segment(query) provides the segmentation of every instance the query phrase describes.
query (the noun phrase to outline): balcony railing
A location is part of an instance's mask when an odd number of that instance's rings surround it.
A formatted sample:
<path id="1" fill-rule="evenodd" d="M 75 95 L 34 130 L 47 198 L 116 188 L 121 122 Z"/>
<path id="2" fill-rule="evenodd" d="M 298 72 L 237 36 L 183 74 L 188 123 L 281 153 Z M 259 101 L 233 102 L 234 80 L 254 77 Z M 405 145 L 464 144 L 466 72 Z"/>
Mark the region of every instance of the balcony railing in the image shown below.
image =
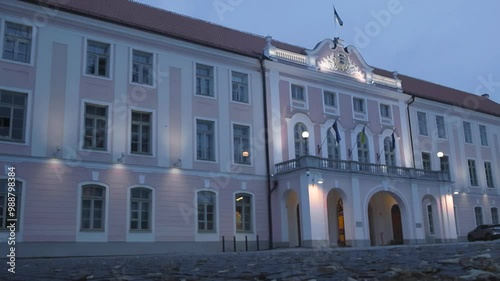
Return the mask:
<path id="1" fill-rule="evenodd" d="M 338 160 L 317 157 L 315 156 L 303 156 L 295 159 L 279 163 L 275 165 L 275 173 L 278 174 L 290 172 L 304 168 L 313 168 L 336 171 L 388 176 L 393 176 L 409 178 L 431 180 L 449 181 L 449 174 L 439 171 L 435 171 L 395 166 L 381 165 L 383 164 L 362 163 L 354 161 Z"/>

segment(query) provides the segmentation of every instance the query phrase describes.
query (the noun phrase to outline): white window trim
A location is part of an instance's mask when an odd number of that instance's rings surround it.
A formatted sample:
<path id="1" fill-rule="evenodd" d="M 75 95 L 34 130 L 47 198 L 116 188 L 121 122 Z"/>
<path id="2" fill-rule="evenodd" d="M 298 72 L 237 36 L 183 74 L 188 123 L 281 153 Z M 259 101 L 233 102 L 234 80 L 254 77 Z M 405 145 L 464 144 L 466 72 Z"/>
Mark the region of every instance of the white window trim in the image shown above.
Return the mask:
<path id="1" fill-rule="evenodd" d="M 155 226 L 156 215 L 155 217 L 156 211 L 156 195 L 155 188 L 151 186 L 147 185 L 132 185 L 127 188 L 127 199 L 126 230 L 127 228 L 126 237 L 126 242 L 155 242 L 155 230 L 156 224 Z M 130 209 L 131 191 L 134 188 L 143 188 L 151 190 L 151 218 L 150 216 L 151 222 L 151 231 L 131 231 L 130 226 L 130 221 L 131 213 Z"/>
<path id="2" fill-rule="evenodd" d="M 251 124 L 238 122 L 231 122 L 231 161 L 233 165 L 241 166 L 242 167 L 253 167 L 255 158 L 254 156 L 253 141 L 253 133 Z M 246 126 L 249 127 L 249 151 L 250 164 L 235 163 L 234 158 L 234 125 Z"/>
<path id="3" fill-rule="evenodd" d="M 309 133 L 308 146 L 309 155 L 312 156 L 316 155 L 314 127 L 315 124 L 311 121 L 307 115 L 303 113 L 296 113 L 290 118 L 286 118 L 287 128 L 288 147 L 289 147 L 288 151 L 289 155 L 288 154 L 289 159 L 295 159 L 295 142 L 294 133 L 295 127 L 297 123 L 303 123 L 306 127 Z"/>
<path id="4" fill-rule="evenodd" d="M 90 99 L 82 98 L 80 108 L 80 127 L 78 139 L 78 145 L 79 151 L 83 151 L 93 153 L 103 153 L 105 154 L 110 153 L 111 149 L 110 149 L 112 141 L 111 137 L 112 129 L 112 114 L 113 110 L 112 103 L 109 103 Z M 83 139 L 85 134 L 85 104 L 93 104 L 101 106 L 105 106 L 108 108 L 107 113 L 107 141 L 106 150 L 89 149 L 83 147 L 84 143 Z"/>
<path id="5" fill-rule="evenodd" d="M 379 102 L 378 105 L 378 109 L 379 119 L 382 125 L 387 125 L 392 126 L 394 123 L 394 115 L 392 105 L 387 103 Z M 388 106 L 389 110 L 389 113 L 390 117 L 383 117 L 381 113 L 381 109 L 382 105 Z M 384 120 L 386 120 L 389 122 L 384 122 Z"/>
<path id="6" fill-rule="evenodd" d="M 439 139 L 443 140 L 448 139 L 448 130 L 446 124 L 446 120 L 444 115 L 440 115 L 436 114 L 434 117 L 436 132 L 436 137 Z M 440 137 L 439 136 L 439 131 L 437 123 L 437 117 L 441 117 L 443 118 L 444 134 L 445 134 L 444 138 Z"/>
<path id="7" fill-rule="evenodd" d="M 87 182 L 82 182 L 77 185 L 77 208 L 76 217 L 76 242 L 108 242 L 109 220 L 109 192 L 110 186 L 102 182 L 94 181 L 85 181 Z M 82 198 L 82 188 L 86 185 L 97 185 L 101 186 L 105 188 L 105 209 L 104 207 L 105 212 L 104 219 L 105 217 L 104 230 L 102 231 L 81 231 L 81 216 L 82 208 L 81 204 Z"/>
<path id="8" fill-rule="evenodd" d="M 84 46 L 83 47 L 83 53 L 82 76 L 100 79 L 109 81 L 113 80 L 114 74 L 114 42 L 112 42 L 108 40 L 103 40 L 102 38 L 90 37 L 83 37 Z M 109 52 L 109 77 L 96 75 L 91 75 L 86 73 L 87 63 L 87 53 L 88 41 L 93 41 L 105 44 L 109 44 L 110 47 Z"/>
<path id="9" fill-rule="evenodd" d="M 195 221 L 195 228 L 194 226 L 195 234 L 195 241 L 220 241 L 220 237 L 219 232 L 220 234 L 219 223 L 220 219 L 219 212 L 219 204 L 220 206 L 219 197 L 219 192 L 213 188 L 205 188 L 201 189 L 196 189 L 193 203 L 194 208 L 193 209 Z M 215 215 L 214 213 L 215 221 L 214 232 L 198 232 L 198 196 L 198 192 L 202 192 L 207 191 L 215 193 L 215 201 L 216 199 L 215 208 Z"/>
<path id="10" fill-rule="evenodd" d="M 17 176 L 17 171 L 16 173 L 16 182 L 20 182 L 22 183 L 21 194 L 21 206 L 20 210 L 18 210 L 16 205 L 16 210 L 20 215 L 18 221 L 19 223 L 16 224 L 16 242 L 23 242 L 24 232 L 24 222 L 25 222 L 24 218 L 25 218 L 24 214 L 26 209 L 25 205 L 26 191 L 26 180 L 23 179 Z M 1 231 L 0 234 L 0 242 L 2 243 L 7 242 L 9 237 L 10 237 L 10 232 L 8 231 Z M 8 177 L 2 175 L 1 177 L 0 175 L 0 180 L 7 180 Z M 8 171 L 4 171 L 4 175 L 5 175 L 9 172 Z M 5 170 L 6 169 L 12 166 L 5 166 Z"/>
<path id="11" fill-rule="evenodd" d="M 129 74 L 129 84 L 135 86 L 143 87 L 152 89 L 156 89 L 157 87 L 158 73 L 157 53 L 151 50 L 143 48 L 138 48 L 130 47 L 129 50 L 129 68 L 128 66 Z M 133 79 L 133 51 L 137 51 L 150 54 L 152 55 L 152 73 L 151 73 L 153 81 L 152 85 L 137 83 L 132 81 Z"/>
<path id="12" fill-rule="evenodd" d="M 493 219 L 493 209 L 496 209 L 497 219 L 498 217 L 500 221 L 500 214 L 499 207 L 495 206 L 490 206 L 490 214 L 491 224 L 494 224 Z"/>
<path id="13" fill-rule="evenodd" d="M 248 239 L 248 240 L 252 241 L 256 240 L 257 232 L 256 226 L 256 222 L 255 197 L 255 193 L 244 190 L 239 190 L 232 193 L 232 202 L 233 200 L 232 209 L 233 217 L 232 221 L 233 225 L 233 232 L 236 237 L 237 242 L 238 241 L 244 241 L 246 235 Z M 251 197 L 252 225 L 252 231 L 250 232 L 237 232 L 236 227 L 236 194 L 241 194 L 239 193 L 250 195 Z"/>
<path id="14" fill-rule="evenodd" d="M 35 25 L 29 24 L 25 22 L 19 21 L 19 18 L 4 17 L 3 19 L 0 19 L 0 33 L 1 37 L 0 44 L 0 61 L 21 65 L 33 67 L 35 62 L 35 54 L 37 38 L 37 29 Z M 3 59 L 3 50 L 5 26 L 6 26 L 5 22 L 10 22 L 31 27 L 32 28 L 30 61 L 29 63 L 21 62 L 13 60 Z"/>
<path id="15" fill-rule="evenodd" d="M 308 95 L 308 88 L 306 84 L 302 82 L 298 81 L 287 81 L 289 82 L 288 93 L 289 91 L 290 107 L 291 109 L 304 110 L 309 110 Z M 303 87 L 304 91 L 304 101 L 293 99 L 292 94 L 292 85 Z M 304 107 L 293 106 L 294 102 L 298 104 L 304 105 L 302 106 Z"/>
<path id="16" fill-rule="evenodd" d="M 474 127 L 472 122 L 468 121 L 462 121 L 462 130 L 463 142 L 464 144 L 473 145 L 475 144 L 475 142 L 473 128 Z M 471 142 L 467 142 L 466 140 L 465 133 L 465 123 L 468 123 L 470 127 L 471 138 Z"/>
<path id="17" fill-rule="evenodd" d="M 466 158 L 466 165 L 465 165 L 467 173 L 467 185 L 471 188 L 481 188 L 480 175 L 478 169 L 478 163 L 477 159 L 470 158 Z M 476 178 L 477 185 L 472 185 L 471 182 L 471 176 L 469 166 L 469 160 L 473 160 L 474 161 L 474 165 Z"/>
<path id="18" fill-rule="evenodd" d="M 353 120 L 356 120 L 367 121 L 368 114 L 368 110 L 367 99 L 362 97 L 355 96 L 351 96 L 351 100 L 352 114 Z M 363 102 L 364 112 L 355 111 L 354 108 L 354 100 L 356 99 L 363 100 Z M 356 115 L 356 114 L 361 115 L 362 113 L 363 117 L 362 118 L 358 118 Z"/>
<path id="19" fill-rule="evenodd" d="M 32 90 L 24 89 L 20 88 L 6 87 L 0 86 L 0 90 L 11 91 L 11 92 L 22 93 L 27 94 L 26 111 L 26 116 L 24 132 L 25 137 L 24 141 L 20 142 L 16 141 L 11 141 L 1 140 L 0 138 L 0 144 L 18 145 L 23 146 L 27 146 L 31 145 L 29 141 L 31 138 L 31 123 L 33 111 L 32 106 Z"/>
<path id="20" fill-rule="evenodd" d="M 479 142 L 482 147 L 490 147 L 490 143 L 488 130 L 488 126 L 481 124 L 479 124 L 478 127 L 478 132 Z M 482 144 L 482 142 L 480 126 L 484 126 L 486 131 L 486 140 L 487 144 L 485 145 Z"/>
<path id="21" fill-rule="evenodd" d="M 321 140 L 325 140 L 327 136 L 327 133 L 331 132 L 335 137 L 335 133 L 332 127 L 335 121 L 334 119 L 329 119 L 322 125 L 321 126 L 321 131 L 320 129 L 321 136 Z M 348 158 L 348 154 L 345 142 L 341 141 L 338 145 L 339 145 L 340 151 L 340 158 L 341 160 L 345 160 Z M 318 156 L 324 158 L 328 158 L 328 149 L 326 141 L 325 142 L 321 148 L 321 154 Z M 337 125 L 342 141 L 345 137 L 345 130 L 342 125 L 338 122 L 337 121 Z"/>
<path id="22" fill-rule="evenodd" d="M 229 101 L 236 104 L 244 105 L 248 106 L 252 104 L 251 85 L 251 75 L 247 71 L 236 69 L 230 69 L 229 72 L 229 91 L 230 89 L 229 96 Z M 232 98 L 232 74 L 233 72 L 237 72 L 239 73 L 246 74 L 247 75 L 248 93 L 248 103 L 241 102 L 237 101 L 234 101 Z"/>
<path id="23" fill-rule="evenodd" d="M 193 131 L 194 142 L 193 140 L 194 145 L 193 150 L 194 162 L 205 163 L 219 163 L 218 146 L 219 142 L 218 141 L 218 120 L 216 119 L 197 116 L 194 116 L 194 122 L 193 126 L 194 132 Z M 197 120 L 206 121 L 213 121 L 214 123 L 214 161 L 202 160 L 197 159 Z"/>
<path id="24" fill-rule="evenodd" d="M 427 203 L 426 206 L 427 224 L 428 224 L 429 236 L 435 236 L 436 234 L 436 227 L 434 217 L 434 213 L 435 211 L 433 206 L 432 203 Z M 428 210 L 429 206 L 431 207 L 431 211 L 432 211 L 431 215 L 432 219 L 433 233 L 431 233 L 431 225 L 429 219 L 429 214 Z"/>
<path id="25" fill-rule="evenodd" d="M 156 110 L 148 108 L 139 107 L 133 106 L 129 106 L 127 119 L 127 150 L 126 155 L 136 157 L 141 157 L 156 158 L 156 146 L 157 142 L 156 138 L 157 134 L 156 129 L 157 131 L 156 122 Z M 131 133 L 132 115 L 132 111 L 138 111 L 142 112 L 151 113 L 151 139 L 152 137 L 151 144 L 151 154 L 133 153 L 131 151 Z"/>
<path id="26" fill-rule="evenodd" d="M 370 130 L 368 126 L 366 126 L 365 132 L 366 136 L 366 140 L 368 143 L 368 145 L 370 161 L 369 163 L 363 163 L 366 164 L 371 164 L 376 163 L 376 158 L 374 146 L 374 135 Z M 351 132 L 351 141 L 352 145 L 357 143 L 357 138 L 358 134 L 363 131 L 362 130 L 365 124 L 361 124 L 357 126 Z M 358 162 L 359 160 L 358 149 L 356 144 L 352 149 L 350 159 L 348 154 L 346 159 Z"/>
<path id="27" fill-rule="evenodd" d="M 384 141 L 387 137 L 392 138 L 392 135 L 393 131 L 389 129 L 386 129 L 380 134 L 378 139 L 379 143 L 380 158 L 382 159 L 383 157 L 383 161 L 379 161 L 379 162 L 385 164 L 383 165 L 387 165 L 385 157 L 385 148 Z M 399 141 L 400 137 L 394 132 L 395 140 L 396 144 L 393 152 L 395 157 L 395 165 L 397 166 L 401 166 L 401 160 L 399 148 Z M 366 134 L 366 129 L 365 132 Z"/>
<path id="28" fill-rule="evenodd" d="M 429 129 L 429 113 L 424 111 L 417 110 L 415 114 L 416 118 L 416 121 L 418 136 L 429 137 L 430 134 Z M 419 117 L 419 113 L 421 113 L 425 114 L 425 118 L 426 134 L 421 134 L 420 129 Z"/>
<path id="29" fill-rule="evenodd" d="M 485 224 L 484 209 L 482 206 L 478 205 L 474 205 L 473 208 L 473 215 L 476 226 L 477 228 L 477 226 Z M 475 211 L 478 206 L 481 210 L 481 216 L 483 221 L 482 224 L 478 224 L 478 223 Z"/>
<path id="30" fill-rule="evenodd" d="M 323 107 L 323 112 L 325 115 L 336 116 L 340 116 L 339 97 L 339 92 L 334 90 L 323 88 L 321 91 L 322 97 L 321 95 Z M 329 92 L 334 94 L 335 96 L 335 105 L 337 106 L 330 106 L 325 104 L 324 97 L 325 92 Z M 328 109 L 335 112 L 333 114 L 329 112 L 327 112 Z"/>
<path id="31" fill-rule="evenodd" d="M 193 64 L 193 95 L 196 97 L 217 100 L 218 86 L 217 80 L 218 76 L 217 74 L 218 68 L 217 66 L 212 63 L 200 61 L 194 61 Z M 196 93 L 197 79 L 197 69 L 196 65 L 199 64 L 212 67 L 213 67 L 213 84 L 214 82 L 213 88 L 213 92 L 214 90 L 213 96 L 201 95 Z"/>

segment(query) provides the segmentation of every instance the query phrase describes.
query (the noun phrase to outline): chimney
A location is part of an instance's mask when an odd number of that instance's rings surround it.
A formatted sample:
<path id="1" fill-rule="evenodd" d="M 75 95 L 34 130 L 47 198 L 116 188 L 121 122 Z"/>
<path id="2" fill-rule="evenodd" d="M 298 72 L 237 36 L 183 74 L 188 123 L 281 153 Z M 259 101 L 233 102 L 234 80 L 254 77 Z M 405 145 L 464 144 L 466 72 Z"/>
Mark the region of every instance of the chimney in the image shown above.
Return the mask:
<path id="1" fill-rule="evenodd" d="M 487 99 L 491 98 L 489 97 L 491 96 L 487 93 L 485 93 L 481 95 L 483 97 Z"/>

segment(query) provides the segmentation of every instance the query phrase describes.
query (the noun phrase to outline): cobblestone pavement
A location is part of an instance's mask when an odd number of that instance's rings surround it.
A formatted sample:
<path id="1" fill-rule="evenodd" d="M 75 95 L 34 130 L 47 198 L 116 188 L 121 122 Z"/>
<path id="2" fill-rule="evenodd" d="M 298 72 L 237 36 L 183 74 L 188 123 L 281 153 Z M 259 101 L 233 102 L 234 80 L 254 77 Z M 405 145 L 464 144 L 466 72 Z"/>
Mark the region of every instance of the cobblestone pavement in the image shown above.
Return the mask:
<path id="1" fill-rule="evenodd" d="M 88 257 L 72 258 L 18 259 L 16 263 L 16 274 L 7 272 L 6 259 L 1 259 L 3 265 L 0 274 L 0 280 L 16 281 L 73 280 L 127 281 L 152 280 L 192 281 L 197 280 L 274 280 L 278 281 L 321 280 L 494 280 L 500 280 L 500 240 L 490 242 L 402 246 L 392 246 L 368 248 L 315 249 L 293 249 L 240 253 L 194 254 L 173 254 L 141 256 Z"/>

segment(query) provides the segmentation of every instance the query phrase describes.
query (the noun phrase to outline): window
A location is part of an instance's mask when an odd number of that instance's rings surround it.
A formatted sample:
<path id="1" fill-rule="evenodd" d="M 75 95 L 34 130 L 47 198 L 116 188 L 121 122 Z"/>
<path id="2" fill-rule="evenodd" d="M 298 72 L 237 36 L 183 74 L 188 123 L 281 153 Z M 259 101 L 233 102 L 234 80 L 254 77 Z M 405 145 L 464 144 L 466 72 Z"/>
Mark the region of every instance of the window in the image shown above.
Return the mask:
<path id="1" fill-rule="evenodd" d="M 382 118 L 389 118 L 390 120 L 391 116 L 390 106 L 385 104 L 380 104 L 380 114 Z"/>
<path id="2" fill-rule="evenodd" d="M 132 82 L 140 84 L 153 85 L 153 54 L 135 50 L 133 50 L 132 61 Z"/>
<path id="3" fill-rule="evenodd" d="M 468 159 L 468 166 L 470 181 L 471 186 L 478 186 L 477 174 L 475 160 Z"/>
<path id="4" fill-rule="evenodd" d="M 422 152 L 422 168 L 425 170 L 432 170 L 431 165 L 431 158 L 430 153 Z"/>
<path id="5" fill-rule="evenodd" d="M 85 104 L 85 126 L 84 143 L 83 147 L 87 149 L 92 149 L 105 150 L 107 147 L 107 106 L 103 106 L 91 104 Z"/>
<path id="6" fill-rule="evenodd" d="M 291 85 L 292 99 L 303 101 L 305 101 L 304 88 L 303 86 L 293 84 Z"/>
<path id="7" fill-rule="evenodd" d="M 476 222 L 476 226 L 483 225 L 483 217 L 482 208 L 478 206 L 477 205 L 474 209 Z"/>
<path id="8" fill-rule="evenodd" d="M 479 125 L 480 138 L 481 144 L 481 145 L 486 146 L 488 146 L 488 140 L 486 126 L 482 125 Z"/>
<path id="9" fill-rule="evenodd" d="M 130 201 L 130 231 L 151 231 L 152 205 L 152 190 L 145 188 L 133 188 L 129 191 L 131 192 Z"/>
<path id="10" fill-rule="evenodd" d="M 428 223 L 429 229 L 429 234 L 434 235 L 434 229 L 432 205 L 430 204 L 428 205 L 427 206 Z"/>
<path id="11" fill-rule="evenodd" d="M 446 139 L 446 132 L 444 118 L 443 116 L 436 116 L 436 120 L 437 134 L 438 138 Z"/>
<path id="12" fill-rule="evenodd" d="M 215 161 L 215 124 L 213 121 L 201 120 L 197 120 L 196 126 L 197 132 L 197 159 L 200 160 L 211 161 Z"/>
<path id="13" fill-rule="evenodd" d="M 449 157 L 446 155 L 442 155 L 444 156 L 440 157 L 440 168 L 442 173 L 447 176 L 447 179 L 450 179 L 450 174 Z"/>
<path id="14" fill-rule="evenodd" d="M 196 94 L 199 95 L 208 96 L 213 97 L 214 95 L 214 68 L 215 67 L 196 63 Z"/>
<path id="15" fill-rule="evenodd" d="M 233 141 L 234 149 L 233 154 L 234 152 L 234 162 L 240 164 L 250 164 L 249 150 L 250 148 L 250 127 L 242 125 L 233 125 Z"/>
<path id="16" fill-rule="evenodd" d="M 328 91 L 324 91 L 323 93 L 324 101 L 324 105 L 327 106 L 332 107 L 336 107 L 336 94 L 333 92 Z"/>
<path id="17" fill-rule="evenodd" d="M 209 191 L 200 191 L 197 193 L 198 215 L 198 232 L 215 232 L 215 216 L 216 208 L 215 210 L 216 204 L 216 193 Z"/>
<path id="18" fill-rule="evenodd" d="M 353 98 L 353 108 L 355 112 L 364 113 L 365 113 L 365 108 L 364 99 L 357 98 Z"/>
<path id="19" fill-rule="evenodd" d="M 21 205 L 21 195 L 22 183 L 18 181 L 11 181 L 12 177 L 8 179 L 0 179 L 0 231 L 7 230 L 7 228 L 10 224 L 11 220 L 17 220 L 15 225 L 21 225 L 19 220 L 20 216 Z M 15 203 L 15 212 L 9 211 L 9 203 L 11 202 Z M 13 187 L 14 190 L 9 191 L 9 187 Z M 11 196 L 8 196 L 10 192 Z"/>
<path id="20" fill-rule="evenodd" d="M 484 162 L 485 174 L 486 177 L 487 187 L 492 188 L 494 187 L 493 179 L 493 175 L 492 166 L 491 162 Z"/>
<path id="21" fill-rule="evenodd" d="M 236 232 L 252 232 L 252 196 L 248 194 L 239 193 L 235 195 L 236 204 L 235 202 L 236 209 L 235 211 L 236 213 Z"/>
<path id="22" fill-rule="evenodd" d="M 232 72 L 232 99 L 233 101 L 245 103 L 249 103 L 249 93 L 248 78 L 248 74 L 241 73 L 233 71 Z"/>
<path id="23" fill-rule="evenodd" d="M 464 136 L 466 144 L 467 143 L 473 143 L 471 127 L 471 124 L 468 122 L 463 122 Z"/>
<path id="24" fill-rule="evenodd" d="M 148 112 L 132 111 L 131 134 L 131 153 L 142 154 L 151 154 L 152 128 L 152 114 Z"/>
<path id="25" fill-rule="evenodd" d="M 424 135 L 427 136 L 428 134 L 427 121 L 426 117 L 426 113 L 422 112 L 417 112 L 417 116 L 419 133 L 420 135 Z"/>
<path id="26" fill-rule="evenodd" d="M 298 157 L 308 155 L 308 136 L 307 127 L 302 123 L 298 123 L 294 126 L 294 130 L 295 152 L 295 157 L 298 158 Z"/>
<path id="27" fill-rule="evenodd" d="M 360 132 L 357 136 L 357 141 L 358 157 L 358 161 L 362 163 L 368 163 L 370 162 L 369 155 L 369 149 L 367 137 L 365 133 L 364 132 Z"/>
<path id="28" fill-rule="evenodd" d="M 27 94 L 13 92 L 0 90 L 0 141 L 14 141 L 21 142 L 25 140 L 26 115 L 27 109 Z"/>
<path id="29" fill-rule="evenodd" d="M 110 44 L 102 43 L 94 41 L 88 40 L 87 43 L 87 55 L 86 74 L 92 75 L 96 76 L 109 77 L 110 67 Z"/>
<path id="30" fill-rule="evenodd" d="M 384 140 L 384 150 L 385 160 L 385 164 L 389 166 L 396 166 L 395 155 L 394 151 L 392 148 L 392 138 L 390 137 L 386 137 Z"/>
<path id="31" fill-rule="evenodd" d="M 337 160 L 341 160 L 340 150 L 340 146 L 339 146 L 337 141 L 333 132 L 329 129 L 328 131 L 327 129 L 327 148 L 328 158 L 330 159 Z"/>
<path id="32" fill-rule="evenodd" d="M 491 210 L 492 224 L 500 224 L 499 219 L 499 217 L 498 208 L 494 207 L 492 207 Z"/>
<path id="33" fill-rule="evenodd" d="M 81 230 L 104 230 L 105 210 L 105 187 L 97 185 L 86 185 L 82 187 L 81 210 Z"/>
<path id="34" fill-rule="evenodd" d="M 26 63 L 30 63 L 31 59 L 32 39 L 32 27 L 24 25 L 14 23 L 10 22 L 5 22 L 5 26 L 3 52 L 2 58 L 4 59 Z"/>

